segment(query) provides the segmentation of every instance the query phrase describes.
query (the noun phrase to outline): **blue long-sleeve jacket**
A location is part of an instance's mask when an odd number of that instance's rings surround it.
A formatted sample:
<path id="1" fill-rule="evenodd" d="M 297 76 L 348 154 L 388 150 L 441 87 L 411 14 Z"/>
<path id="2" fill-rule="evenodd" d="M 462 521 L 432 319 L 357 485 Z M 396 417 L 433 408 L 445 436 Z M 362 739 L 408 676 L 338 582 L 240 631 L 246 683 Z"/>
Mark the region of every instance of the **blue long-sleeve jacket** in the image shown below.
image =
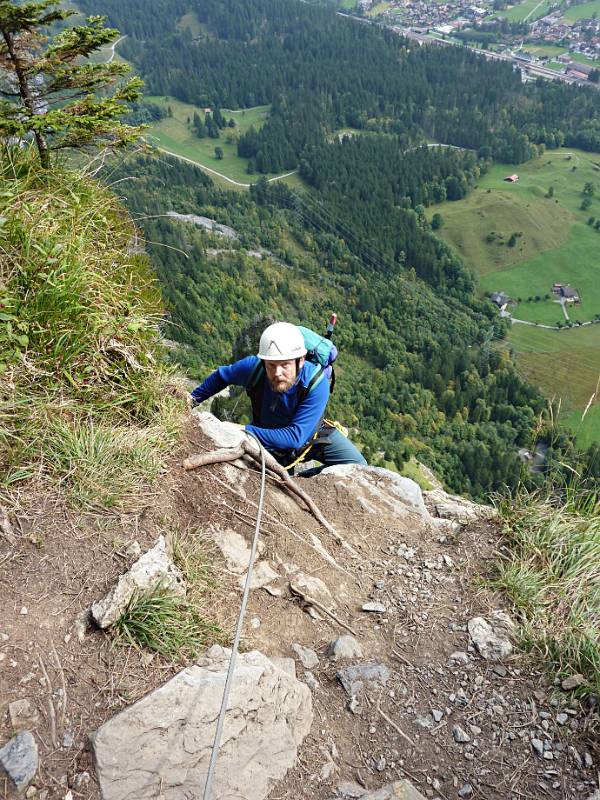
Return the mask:
<path id="1" fill-rule="evenodd" d="M 268 450 L 275 451 L 296 450 L 309 442 L 323 416 L 329 397 L 329 382 L 325 377 L 316 383 L 303 401 L 299 403 L 298 392 L 299 384 L 307 387 L 314 374 L 320 367 L 306 360 L 301 369 L 296 382 L 286 393 L 274 393 L 266 379 L 265 383 L 260 418 L 260 425 L 247 425 L 246 430 L 252 432 Z M 258 361 L 257 356 L 249 356 L 229 366 L 221 366 L 191 393 L 194 400 L 199 403 L 209 398 L 229 385 L 246 386 Z"/>

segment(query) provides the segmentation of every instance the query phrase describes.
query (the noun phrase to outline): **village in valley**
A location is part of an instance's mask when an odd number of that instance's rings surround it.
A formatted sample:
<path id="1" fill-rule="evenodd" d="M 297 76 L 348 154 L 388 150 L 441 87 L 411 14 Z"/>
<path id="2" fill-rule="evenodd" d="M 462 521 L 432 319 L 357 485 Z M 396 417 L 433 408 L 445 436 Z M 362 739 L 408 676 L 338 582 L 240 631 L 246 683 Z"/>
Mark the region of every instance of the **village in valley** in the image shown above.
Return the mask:
<path id="1" fill-rule="evenodd" d="M 343 4 L 350 13 L 396 28 L 398 32 L 416 39 L 468 45 L 486 51 L 490 57 L 508 58 L 521 68 L 525 80 L 529 71 L 542 69 L 552 76 L 573 82 L 591 82 L 597 84 L 600 79 L 600 22 L 594 2 L 578 3 L 553 3 L 549 0 L 529 0 L 513 5 L 507 5 L 506 0 L 450 0 L 446 2 L 431 0 L 377 2 L 377 0 L 359 0 L 352 9 L 353 0 Z"/>

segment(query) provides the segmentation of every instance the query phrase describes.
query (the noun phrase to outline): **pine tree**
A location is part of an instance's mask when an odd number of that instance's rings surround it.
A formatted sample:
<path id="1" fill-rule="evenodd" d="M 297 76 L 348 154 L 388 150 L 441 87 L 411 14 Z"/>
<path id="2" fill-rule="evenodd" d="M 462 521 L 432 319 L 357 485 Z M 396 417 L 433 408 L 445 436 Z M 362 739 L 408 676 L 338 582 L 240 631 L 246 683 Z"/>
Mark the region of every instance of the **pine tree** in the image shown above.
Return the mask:
<path id="1" fill-rule="evenodd" d="M 29 136 L 34 137 L 42 166 L 47 169 L 51 166 L 50 151 L 66 148 L 80 148 L 94 144 L 116 147 L 135 141 L 141 130 L 121 123 L 118 118 L 127 110 L 125 104 L 137 100 L 141 94 L 142 81 L 135 77 L 117 86 L 111 94 L 106 91 L 130 70 L 128 66 L 114 61 L 94 64 L 87 60 L 90 55 L 116 38 L 118 31 L 104 26 L 105 18 L 97 16 L 88 17 L 87 24 L 66 28 L 50 39 L 42 32 L 54 23 L 63 21 L 77 12 L 58 8 L 59 0 L 44 0 L 17 5 L 13 0 L 0 0 L 0 93 L 6 99 L 0 99 L 0 137 L 23 139 Z M 102 96 L 95 95 L 101 89 Z"/>

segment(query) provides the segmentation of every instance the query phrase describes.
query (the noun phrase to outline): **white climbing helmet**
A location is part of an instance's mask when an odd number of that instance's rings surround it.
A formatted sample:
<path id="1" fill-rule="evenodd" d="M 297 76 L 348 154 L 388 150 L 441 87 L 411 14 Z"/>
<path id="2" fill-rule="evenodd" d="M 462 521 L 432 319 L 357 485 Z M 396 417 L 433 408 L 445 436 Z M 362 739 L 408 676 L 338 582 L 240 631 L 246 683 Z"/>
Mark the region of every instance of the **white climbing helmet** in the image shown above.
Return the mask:
<path id="1" fill-rule="evenodd" d="M 264 361 L 281 361 L 299 358 L 307 354 L 303 336 L 297 326 L 286 322 L 277 322 L 266 328 L 261 337 L 259 347 L 258 357 Z"/>

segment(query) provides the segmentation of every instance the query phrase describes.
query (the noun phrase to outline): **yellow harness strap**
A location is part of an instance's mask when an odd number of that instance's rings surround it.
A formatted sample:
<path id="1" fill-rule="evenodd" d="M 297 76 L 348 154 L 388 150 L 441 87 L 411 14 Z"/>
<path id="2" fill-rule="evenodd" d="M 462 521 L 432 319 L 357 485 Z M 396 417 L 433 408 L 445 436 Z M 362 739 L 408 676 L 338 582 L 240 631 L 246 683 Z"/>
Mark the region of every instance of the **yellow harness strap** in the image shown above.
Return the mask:
<path id="1" fill-rule="evenodd" d="M 315 433 L 307 445 L 298 457 L 291 463 L 285 467 L 286 470 L 290 470 L 300 463 L 306 456 L 312 447 L 314 442 L 318 437 L 320 429 L 315 432 Z M 342 424 L 335 420 L 324 418 L 322 422 L 334 428 L 347 438 L 348 436 L 348 429 L 343 426 Z"/>

